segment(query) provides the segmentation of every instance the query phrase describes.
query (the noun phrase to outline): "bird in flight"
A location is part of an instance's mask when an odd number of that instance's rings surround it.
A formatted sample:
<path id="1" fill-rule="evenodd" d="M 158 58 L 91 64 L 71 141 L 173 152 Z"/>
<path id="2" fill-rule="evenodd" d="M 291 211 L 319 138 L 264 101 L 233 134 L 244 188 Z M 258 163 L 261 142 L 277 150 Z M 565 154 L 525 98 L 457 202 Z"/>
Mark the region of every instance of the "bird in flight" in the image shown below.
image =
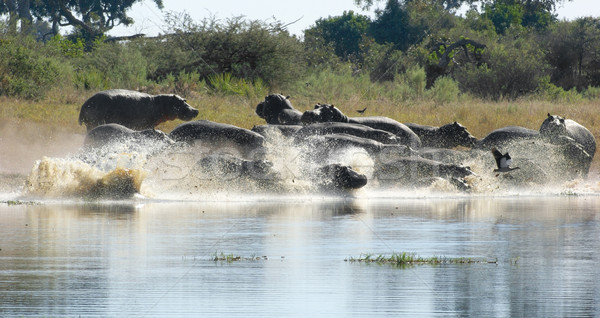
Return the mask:
<path id="1" fill-rule="evenodd" d="M 496 172 L 508 172 L 514 170 L 519 169 L 519 167 L 511 168 L 510 165 L 512 164 L 512 160 L 508 152 L 504 154 L 503 154 L 494 147 L 491 151 L 496 161 L 497 167 L 499 167 L 493 171 Z"/>
<path id="2" fill-rule="evenodd" d="M 363 108 L 365 109 L 359 110 L 355 110 L 360 114 L 364 114 L 364 113 L 367 109 L 368 107 Z"/>

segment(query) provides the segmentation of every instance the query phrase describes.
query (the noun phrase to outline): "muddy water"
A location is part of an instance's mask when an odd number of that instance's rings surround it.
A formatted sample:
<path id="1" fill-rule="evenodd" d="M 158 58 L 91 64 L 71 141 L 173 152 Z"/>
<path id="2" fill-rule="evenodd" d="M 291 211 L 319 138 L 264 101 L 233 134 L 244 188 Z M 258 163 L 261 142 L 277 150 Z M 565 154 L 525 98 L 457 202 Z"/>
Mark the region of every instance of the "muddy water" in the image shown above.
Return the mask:
<path id="1" fill-rule="evenodd" d="M 256 317 L 309 316 L 363 317 L 367 316 L 588 317 L 600 314 L 600 196 L 530 196 L 526 197 L 461 197 L 416 199 L 341 199 L 314 197 L 287 199 L 265 197 L 245 202 L 171 202 L 144 200 L 87 203 L 63 201 L 47 201 L 42 204 L 0 205 L 0 316 L 141 316 L 145 317 L 184 316 Z M 387 265 L 351 263 L 343 260 L 365 253 L 389 255 L 394 252 L 414 252 L 421 256 L 469 257 L 492 262 L 456 265 L 422 265 L 400 268 Z M 210 260 L 216 253 L 243 257 L 231 262 Z"/>

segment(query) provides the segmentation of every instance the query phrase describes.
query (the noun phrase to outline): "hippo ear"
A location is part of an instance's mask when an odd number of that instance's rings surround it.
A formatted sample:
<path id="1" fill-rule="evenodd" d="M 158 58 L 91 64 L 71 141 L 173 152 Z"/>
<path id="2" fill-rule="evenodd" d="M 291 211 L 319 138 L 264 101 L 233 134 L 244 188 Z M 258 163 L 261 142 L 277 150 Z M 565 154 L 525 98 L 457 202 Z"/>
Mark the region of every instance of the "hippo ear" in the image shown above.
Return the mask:
<path id="1" fill-rule="evenodd" d="M 320 104 L 315 104 L 314 109 L 316 109 L 320 108 Z"/>
<path id="2" fill-rule="evenodd" d="M 559 120 L 562 124 L 563 122 L 564 124 L 565 120 L 564 118 L 560 118 Z"/>
<path id="3" fill-rule="evenodd" d="M 285 99 L 289 99 L 291 97 L 289 95 L 285 97 Z"/>
<path id="4" fill-rule="evenodd" d="M 546 114 L 549 116 L 547 117 L 552 117 L 550 113 Z"/>
<path id="5" fill-rule="evenodd" d="M 335 109 L 335 107 L 332 103 L 330 106 L 331 109 Z"/>

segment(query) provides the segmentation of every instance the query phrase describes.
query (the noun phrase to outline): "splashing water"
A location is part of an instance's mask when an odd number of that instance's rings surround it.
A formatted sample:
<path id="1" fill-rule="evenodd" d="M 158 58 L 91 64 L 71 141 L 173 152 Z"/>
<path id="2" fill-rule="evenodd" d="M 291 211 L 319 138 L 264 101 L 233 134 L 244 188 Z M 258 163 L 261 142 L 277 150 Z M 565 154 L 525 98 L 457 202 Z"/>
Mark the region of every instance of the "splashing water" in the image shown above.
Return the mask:
<path id="1" fill-rule="evenodd" d="M 461 192 L 454 183 L 442 178 L 435 178 L 429 185 L 418 188 L 400 181 L 383 186 L 375 177 L 376 161 L 380 159 L 359 148 L 349 148 L 335 153 L 323 159 L 316 157 L 320 150 L 305 144 L 297 145 L 289 138 L 275 132 L 269 138 L 262 158 L 270 162 L 268 174 L 262 170 L 246 171 L 224 164 L 206 166 L 209 161 L 203 159 L 223 152 L 232 153 L 231 149 L 209 149 L 181 144 L 139 143 L 123 140 L 111 143 L 99 148 L 82 147 L 78 153 L 61 158 L 45 157 L 35 163 L 26 179 L 23 195 L 36 198 L 82 198 L 86 199 L 127 198 L 139 194 L 138 199 L 167 200 L 255 200 L 261 196 L 294 197 L 325 195 L 320 187 L 316 170 L 326 164 L 337 163 L 350 166 L 369 178 L 367 186 L 350 194 L 358 198 L 385 198 L 490 195 L 499 196 L 552 194 L 557 195 L 596 194 L 600 193 L 600 183 L 591 179 L 565 178 L 561 171 L 565 169 L 564 156 L 556 146 L 524 143 L 511 145 L 502 150 L 511 152 L 513 165 L 521 168 L 509 173 L 494 173 L 495 162 L 489 151 L 471 151 L 467 160 L 463 161 L 475 174 L 464 179 L 470 187 L 470 192 Z"/>

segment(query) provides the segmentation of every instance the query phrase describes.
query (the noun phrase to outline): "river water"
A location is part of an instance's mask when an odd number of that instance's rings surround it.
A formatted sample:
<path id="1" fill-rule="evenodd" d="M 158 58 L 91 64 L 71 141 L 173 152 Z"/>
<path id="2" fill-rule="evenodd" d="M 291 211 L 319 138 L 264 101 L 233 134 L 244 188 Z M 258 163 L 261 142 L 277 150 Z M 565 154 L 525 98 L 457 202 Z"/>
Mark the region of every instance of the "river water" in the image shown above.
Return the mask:
<path id="1" fill-rule="evenodd" d="M 376 181 L 353 193 L 323 194 L 305 174 L 315 169 L 306 163 L 306 150 L 272 142 L 267 154 L 279 179 L 256 182 L 237 175 L 214 175 L 198 168 L 199 151 L 150 145 L 120 143 L 94 151 L 80 149 L 82 136 L 67 145 L 68 154 L 51 142 L 5 144 L 13 138 L 0 138 L 6 151 L 0 152 L 0 317 L 116 317 L 212 317 L 417 317 L 583 317 L 600 316 L 600 185 L 598 176 L 564 181 L 556 168 L 541 168 L 543 178 L 515 153 L 514 162 L 523 168 L 509 174 L 493 174 L 494 160 L 489 152 L 469 163 L 476 175 L 467 180 L 472 189 L 465 193 L 447 182 L 435 181 L 431 186 L 419 190 L 403 187 L 379 188 Z M 473 263 L 405 266 L 348 261 L 364 257 L 390 256 L 405 252 L 422 257 L 471 258 Z M 373 159 L 362 151 L 342 152 L 334 159 L 371 175 Z M 125 189 L 137 191 L 134 196 L 118 199 L 111 196 Z"/>
<path id="2" fill-rule="evenodd" d="M 600 196 L 588 195 L 461 196 L 397 198 L 368 198 L 304 196 L 282 198 L 263 196 L 252 199 L 199 201 L 171 201 L 134 198 L 122 201 L 96 201 L 60 200 L 5 202 L 0 204 L 0 316 L 72 316 L 85 317 L 96 316 L 297 317 L 435 316 L 464 317 L 588 317 L 600 315 Z M 420 256 L 469 257 L 479 262 L 468 264 L 417 265 L 401 267 L 385 264 L 350 262 L 345 260 L 366 254 L 389 255 L 403 252 L 414 253 Z M 235 260 L 213 261 L 215 255 L 241 257 Z"/>

